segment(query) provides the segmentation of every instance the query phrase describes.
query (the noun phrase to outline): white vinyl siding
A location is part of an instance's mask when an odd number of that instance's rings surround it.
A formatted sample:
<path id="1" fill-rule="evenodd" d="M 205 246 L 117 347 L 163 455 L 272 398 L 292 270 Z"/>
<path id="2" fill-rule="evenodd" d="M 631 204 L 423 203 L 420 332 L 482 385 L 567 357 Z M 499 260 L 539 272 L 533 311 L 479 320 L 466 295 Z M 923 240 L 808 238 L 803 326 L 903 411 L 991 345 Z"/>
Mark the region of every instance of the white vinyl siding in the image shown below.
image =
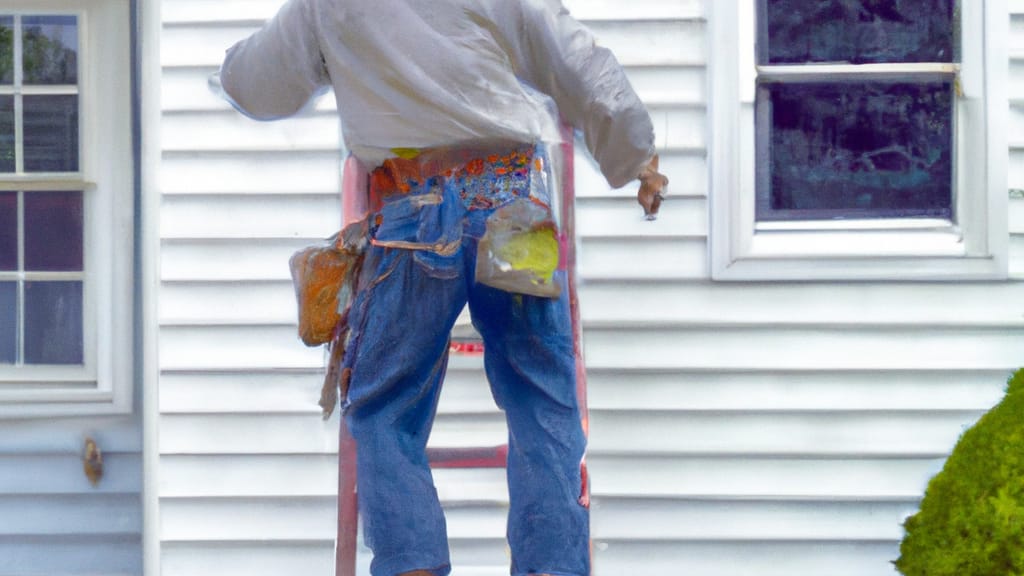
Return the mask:
<path id="1" fill-rule="evenodd" d="M 656 222 L 644 222 L 632 187 L 611 191 L 581 153 L 576 160 L 582 309 L 589 381 L 594 575 L 892 575 L 904 517 L 915 510 L 928 477 L 938 470 L 960 432 L 998 399 L 1008 371 L 1024 363 L 1024 193 L 1011 201 L 1010 282 L 956 284 L 846 283 L 720 285 L 709 280 L 706 66 L 714 52 L 706 36 L 706 0 L 574 1 L 565 4 L 617 53 L 654 117 L 663 168 L 671 180 L 669 198 Z M 329 96 L 312 116 L 272 124 L 249 121 L 209 94 L 205 84 L 228 46 L 275 12 L 280 0 L 163 0 L 163 154 L 161 175 L 160 460 L 161 563 L 164 576 L 332 574 L 335 527 L 337 416 L 323 423 L 316 405 L 323 361 L 320 351 L 304 348 L 296 337 L 292 292 L 286 262 L 292 251 L 334 232 L 339 224 L 337 130 Z M 501 470 L 439 471 L 435 476 L 448 513 L 455 576 L 508 574 L 504 527 L 507 502 Z M 453 358 L 432 443 L 436 445 L 486 445 L 504 441 L 504 426 L 489 397 L 478 358 Z M 1024 2 L 1011 2 L 1011 189 L 1024 187 L 1024 96 Z"/>
<path id="2" fill-rule="evenodd" d="M 142 574 L 141 433 L 137 417 L 83 419 L 7 420 L 0 422 L 0 515 L 4 520 L 0 525 L 0 574 L 24 576 L 95 576 L 138 576 Z M 82 453 L 86 436 L 93 437 L 103 452 L 104 477 L 94 488 L 83 473 Z"/>
<path id="3" fill-rule="evenodd" d="M 314 116 L 273 123 L 260 123 L 245 119 L 207 89 L 207 77 L 217 69 L 225 50 L 275 12 L 281 1 L 220 2 L 171 0 L 162 2 L 161 70 L 162 109 L 160 190 L 161 262 L 159 321 L 159 511 L 160 568 L 163 576 L 333 574 L 337 475 L 337 418 L 322 423 L 316 403 L 322 378 L 320 350 L 306 349 L 295 335 L 294 300 L 287 263 L 292 252 L 335 232 L 340 222 L 338 128 L 329 97 Z"/>

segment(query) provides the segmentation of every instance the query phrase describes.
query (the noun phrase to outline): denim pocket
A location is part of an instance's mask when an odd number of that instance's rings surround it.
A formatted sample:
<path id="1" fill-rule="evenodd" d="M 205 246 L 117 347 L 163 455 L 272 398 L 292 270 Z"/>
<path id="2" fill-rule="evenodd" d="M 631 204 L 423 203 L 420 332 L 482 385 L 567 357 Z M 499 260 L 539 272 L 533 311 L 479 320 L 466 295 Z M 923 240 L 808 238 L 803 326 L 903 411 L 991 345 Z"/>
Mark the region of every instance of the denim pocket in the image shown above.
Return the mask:
<path id="1" fill-rule="evenodd" d="M 397 197 L 384 204 L 380 213 L 380 223 L 374 235 L 373 244 L 379 246 L 413 251 L 413 259 L 430 274 L 442 278 L 453 278 L 460 272 L 456 267 L 461 266 L 463 208 L 460 203 L 444 196 L 435 188 L 432 192 Z"/>

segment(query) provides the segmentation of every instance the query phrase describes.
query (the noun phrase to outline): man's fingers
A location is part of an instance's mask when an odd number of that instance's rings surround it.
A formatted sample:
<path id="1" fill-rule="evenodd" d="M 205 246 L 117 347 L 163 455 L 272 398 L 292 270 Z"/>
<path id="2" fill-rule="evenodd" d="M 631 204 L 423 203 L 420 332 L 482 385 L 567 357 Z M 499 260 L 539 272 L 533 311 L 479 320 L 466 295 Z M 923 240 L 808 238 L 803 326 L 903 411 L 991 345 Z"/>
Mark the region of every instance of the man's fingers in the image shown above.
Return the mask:
<path id="1" fill-rule="evenodd" d="M 638 201 L 644 209 L 645 215 L 648 219 L 653 220 L 659 210 L 664 197 L 664 190 L 669 180 L 663 175 L 657 174 L 642 181 L 640 189 L 638 193 Z"/>

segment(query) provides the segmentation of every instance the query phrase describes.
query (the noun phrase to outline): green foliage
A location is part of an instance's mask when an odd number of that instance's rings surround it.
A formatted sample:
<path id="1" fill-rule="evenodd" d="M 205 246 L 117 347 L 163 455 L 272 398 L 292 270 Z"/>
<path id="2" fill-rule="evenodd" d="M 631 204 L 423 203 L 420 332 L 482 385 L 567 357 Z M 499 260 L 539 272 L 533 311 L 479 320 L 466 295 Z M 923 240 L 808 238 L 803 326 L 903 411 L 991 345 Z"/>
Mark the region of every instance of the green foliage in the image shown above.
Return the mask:
<path id="1" fill-rule="evenodd" d="M 919 512 L 905 522 L 906 534 L 901 545 L 901 556 L 894 564 L 904 576 L 1024 576 L 1024 370 L 1020 370 L 1010 379 L 1005 398 L 962 436 L 941 472 L 930 481 Z"/>

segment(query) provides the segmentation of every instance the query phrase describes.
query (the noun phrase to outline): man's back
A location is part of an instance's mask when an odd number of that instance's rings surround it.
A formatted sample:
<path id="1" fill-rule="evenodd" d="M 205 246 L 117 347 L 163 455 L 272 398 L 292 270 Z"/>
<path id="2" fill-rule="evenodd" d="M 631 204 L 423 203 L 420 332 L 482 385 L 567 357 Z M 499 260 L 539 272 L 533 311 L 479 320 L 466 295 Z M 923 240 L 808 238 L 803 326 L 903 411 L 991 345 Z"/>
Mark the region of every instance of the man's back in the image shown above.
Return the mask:
<path id="1" fill-rule="evenodd" d="M 267 27 L 231 49 L 222 68 L 222 83 L 239 108 L 256 118 L 269 119 L 293 114 L 326 86 L 334 87 L 347 146 L 371 167 L 392 155 L 395 148 L 427 148 L 493 140 L 559 142 L 558 115 L 584 131 L 589 149 L 613 186 L 631 181 L 654 153 L 650 119 L 611 53 L 595 44 L 593 37 L 554 0 L 291 0 Z"/>

